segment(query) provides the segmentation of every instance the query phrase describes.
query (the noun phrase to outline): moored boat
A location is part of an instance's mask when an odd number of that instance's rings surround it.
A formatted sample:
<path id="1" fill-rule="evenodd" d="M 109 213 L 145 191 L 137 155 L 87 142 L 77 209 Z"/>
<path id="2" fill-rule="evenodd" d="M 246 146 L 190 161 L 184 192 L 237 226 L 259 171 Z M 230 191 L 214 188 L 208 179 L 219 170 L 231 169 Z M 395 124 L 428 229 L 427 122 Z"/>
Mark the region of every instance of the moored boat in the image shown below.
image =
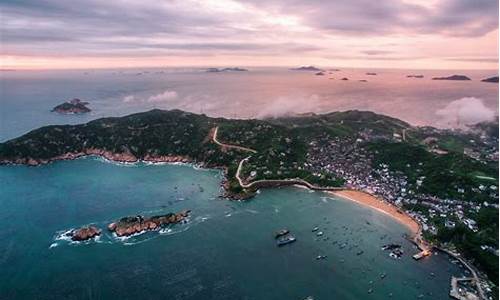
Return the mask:
<path id="1" fill-rule="evenodd" d="M 278 238 L 277 243 L 278 246 L 281 246 L 292 243 L 296 241 L 296 238 L 292 235 L 288 234 L 290 235 L 288 235 Z"/>
<path id="2" fill-rule="evenodd" d="M 287 235 L 289 232 L 289 230 L 287 229 L 282 229 L 276 232 L 275 233 L 275 237 L 276 239 L 283 236 Z"/>

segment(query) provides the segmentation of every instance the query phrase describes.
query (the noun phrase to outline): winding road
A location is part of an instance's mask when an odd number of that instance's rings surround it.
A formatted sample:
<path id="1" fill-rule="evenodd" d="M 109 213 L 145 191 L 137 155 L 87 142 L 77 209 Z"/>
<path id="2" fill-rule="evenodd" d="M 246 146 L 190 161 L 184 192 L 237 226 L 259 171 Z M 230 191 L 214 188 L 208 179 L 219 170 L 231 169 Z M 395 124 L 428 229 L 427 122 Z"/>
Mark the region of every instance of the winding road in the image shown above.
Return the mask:
<path id="1" fill-rule="evenodd" d="M 259 180 L 248 183 L 244 183 L 240 176 L 241 170 L 243 166 L 244 162 L 248 161 L 251 157 L 251 155 L 240 161 L 235 176 L 239 183 L 242 188 L 250 188 L 254 187 L 257 188 L 267 186 L 295 185 L 304 186 L 312 190 L 329 191 L 333 191 L 346 190 L 346 187 L 322 187 L 316 186 L 302 179 L 298 178 L 276 179 L 267 179 Z M 241 146 L 229 144 L 224 143 L 218 140 L 217 137 L 219 127 L 215 127 L 212 131 L 212 141 L 218 145 L 224 148 L 229 149 L 233 149 L 242 151 L 246 152 L 257 153 L 257 151 L 253 149 Z"/>

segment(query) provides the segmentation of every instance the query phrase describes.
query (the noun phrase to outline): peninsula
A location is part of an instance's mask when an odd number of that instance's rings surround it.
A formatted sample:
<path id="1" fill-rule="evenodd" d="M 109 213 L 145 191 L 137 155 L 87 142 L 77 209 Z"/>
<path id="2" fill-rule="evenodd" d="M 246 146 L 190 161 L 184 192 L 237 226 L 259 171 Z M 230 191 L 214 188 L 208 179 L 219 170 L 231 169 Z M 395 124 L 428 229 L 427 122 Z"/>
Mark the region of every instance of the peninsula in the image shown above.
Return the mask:
<path id="1" fill-rule="evenodd" d="M 79 125 L 55 125 L 42 127 L 17 138 L 0 144 L 0 163 L 37 165 L 90 155 L 98 155 L 114 161 L 129 162 L 145 161 L 194 163 L 203 167 L 222 169 L 225 175 L 223 183 L 226 198 L 245 199 L 252 196 L 261 188 L 289 185 L 301 185 L 311 189 L 328 191 L 386 212 L 407 225 L 414 232 L 422 233 L 423 238 L 433 246 L 460 253 L 481 270 L 494 282 L 498 277 L 498 123 L 480 123 L 465 131 L 436 129 L 431 127 L 416 127 L 398 119 L 366 111 L 351 111 L 304 115 L 262 120 L 240 120 L 217 118 L 176 110 L 153 110 L 122 117 L 104 118 Z M 136 217 L 117 222 L 114 230 L 128 224 L 139 221 Z M 376 198 L 366 198 L 368 194 Z"/>

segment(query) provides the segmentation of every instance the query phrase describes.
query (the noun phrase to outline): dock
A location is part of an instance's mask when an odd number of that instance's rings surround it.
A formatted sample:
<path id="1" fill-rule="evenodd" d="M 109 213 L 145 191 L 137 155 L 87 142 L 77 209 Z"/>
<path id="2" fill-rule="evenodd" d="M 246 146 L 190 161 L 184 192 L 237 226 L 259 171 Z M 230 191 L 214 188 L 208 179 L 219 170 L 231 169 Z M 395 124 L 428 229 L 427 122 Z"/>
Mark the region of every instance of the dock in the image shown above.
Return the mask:
<path id="1" fill-rule="evenodd" d="M 459 282 L 463 282 L 467 281 L 474 282 L 476 278 L 472 277 L 468 277 L 458 278 L 453 276 L 451 280 L 451 289 L 449 295 L 452 298 L 460 300 L 479 300 L 479 297 L 475 294 L 468 290 L 464 288 L 459 287 Z"/>
<path id="2" fill-rule="evenodd" d="M 419 260 L 424 257 L 428 256 L 432 253 L 431 252 L 427 250 L 424 250 L 412 256 L 414 260 Z"/>

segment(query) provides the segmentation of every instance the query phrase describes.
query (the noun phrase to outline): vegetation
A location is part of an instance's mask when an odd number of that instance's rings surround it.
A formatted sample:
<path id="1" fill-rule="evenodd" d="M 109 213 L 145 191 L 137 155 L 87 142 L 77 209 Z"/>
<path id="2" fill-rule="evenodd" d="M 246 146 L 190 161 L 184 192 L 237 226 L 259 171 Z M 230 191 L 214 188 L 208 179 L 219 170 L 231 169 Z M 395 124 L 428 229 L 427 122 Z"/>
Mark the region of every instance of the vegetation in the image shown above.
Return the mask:
<path id="1" fill-rule="evenodd" d="M 345 138 L 364 141 L 358 145 L 364 148 L 372 158 L 372 169 L 385 164 L 391 171 L 401 173 L 407 178 L 409 187 L 415 195 L 424 194 L 446 199 L 455 199 L 476 205 L 485 202 L 496 205 L 499 199 L 492 196 L 487 187 L 498 186 L 498 165 L 487 158 L 498 149 L 498 125 L 480 124 L 473 128 L 471 132 L 455 132 L 430 128 L 415 128 L 402 121 L 370 112 L 354 111 L 263 120 L 233 120 L 209 117 L 176 110 L 168 111 L 154 110 L 118 118 L 104 118 L 80 125 L 61 125 L 41 127 L 18 138 L 0 144 L 0 163 L 11 163 L 46 162 L 68 153 L 82 153 L 91 148 L 118 154 L 124 154 L 140 159 L 163 156 L 186 156 L 190 161 L 203 163 L 209 167 L 223 167 L 227 172 L 226 190 L 238 197 L 252 196 L 255 191 L 243 189 L 235 178 L 239 162 L 246 157 L 250 157 L 241 170 L 241 176 L 249 181 L 269 179 L 300 178 L 319 186 L 343 186 L 344 180 L 329 173 L 313 172 L 306 168 L 308 153 L 312 144 L 321 151 L 320 138 Z M 498 278 L 498 257 L 490 251 L 484 251 L 480 246 L 489 245 L 498 248 L 498 206 L 489 206 L 469 213 L 478 223 L 478 233 L 460 224 L 453 228 L 447 228 L 441 218 L 431 218 L 431 222 L 438 227 L 438 234 L 425 236 L 443 243 L 451 243 L 485 270 L 492 279 Z M 222 142 L 254 149 L 257 153 L 251 153 L 237 149 L 221 147 L 211 141 L 211 131 L 218 126 L 218 139 Z M 416 203 L 405 207 L 426 214 L 429 207 Z M 476 159 L 464 154 L 466 149 L 478 154 Z"/>

